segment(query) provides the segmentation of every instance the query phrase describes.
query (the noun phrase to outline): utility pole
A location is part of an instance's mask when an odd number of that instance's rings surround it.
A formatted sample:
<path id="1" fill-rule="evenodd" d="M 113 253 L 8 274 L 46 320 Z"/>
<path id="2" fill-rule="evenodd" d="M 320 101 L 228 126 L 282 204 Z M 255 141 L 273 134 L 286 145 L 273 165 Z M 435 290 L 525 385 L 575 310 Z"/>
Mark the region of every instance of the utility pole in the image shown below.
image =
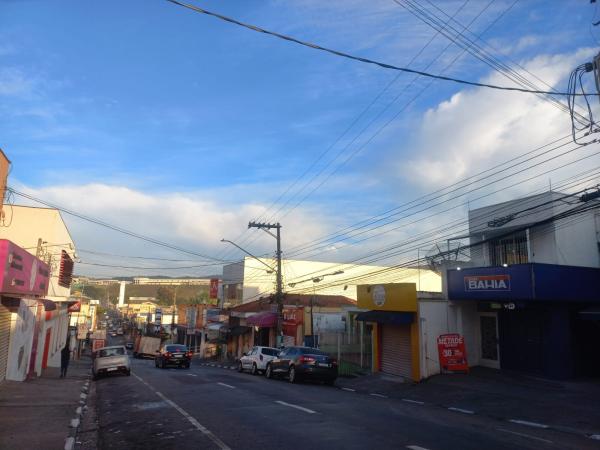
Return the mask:
<path id="1" fill-rule="evenodd" d="M 249 222 L 248 228 L 258 228 L 263 230 L 276 239 L 277 244 L 276 257 L 277 261 L 276 282 L 276 292 L 277 314 L 278 315 L 277 322 L 277 330 L 276 345 L 279 346 L 282 341 L 283 304 L 282 262 L 281 241 L 281 226 L 279 222 L 274 224 L 268 223 Z M 273 234 L 269 229 L 276 229 L 276 234 Z"/>

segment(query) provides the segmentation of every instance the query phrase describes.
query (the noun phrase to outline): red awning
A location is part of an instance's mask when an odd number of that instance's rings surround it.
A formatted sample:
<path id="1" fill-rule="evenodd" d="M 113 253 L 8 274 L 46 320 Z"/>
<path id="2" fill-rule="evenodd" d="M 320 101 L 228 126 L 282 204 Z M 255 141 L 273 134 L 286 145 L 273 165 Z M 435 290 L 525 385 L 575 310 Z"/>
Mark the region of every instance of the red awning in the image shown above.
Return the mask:
<path id="1" fill-rule="evenodd" d="M 277 320 L 278 316 L 277 313 L 269 312 L 262 312 L 247 318 L 247 324 L 249 325 L 261 327 L 266 328 L 275 327 L 277 324 Z"/>

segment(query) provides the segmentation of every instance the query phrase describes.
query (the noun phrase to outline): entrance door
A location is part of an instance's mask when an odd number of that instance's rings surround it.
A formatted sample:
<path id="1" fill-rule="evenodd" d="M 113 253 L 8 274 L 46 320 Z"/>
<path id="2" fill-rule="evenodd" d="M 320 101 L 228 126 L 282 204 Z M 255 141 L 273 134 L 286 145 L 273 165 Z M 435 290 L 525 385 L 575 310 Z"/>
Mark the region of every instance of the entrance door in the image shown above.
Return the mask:
<path id="1" fill-rule="evenodd" d="M 480 313 L 480 348 L 481 352 L 480 363 L 483 366 L 500 369 L 499 346 L 497 313 Z"/>

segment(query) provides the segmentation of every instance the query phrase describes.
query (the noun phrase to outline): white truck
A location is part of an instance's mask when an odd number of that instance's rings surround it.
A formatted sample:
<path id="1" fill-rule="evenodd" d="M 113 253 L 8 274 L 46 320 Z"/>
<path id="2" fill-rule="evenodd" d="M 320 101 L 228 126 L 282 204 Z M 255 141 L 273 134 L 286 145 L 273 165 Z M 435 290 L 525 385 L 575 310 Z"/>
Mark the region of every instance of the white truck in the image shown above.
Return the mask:
<path id="1" fill-rule="evenodd" d="M 161 343 L 161 339 L 157 337 L 145 336 L 137 336 L 134 347 L 133 354 L 135 358 L 155 358 L 156 355 L 160 348 Z"/>

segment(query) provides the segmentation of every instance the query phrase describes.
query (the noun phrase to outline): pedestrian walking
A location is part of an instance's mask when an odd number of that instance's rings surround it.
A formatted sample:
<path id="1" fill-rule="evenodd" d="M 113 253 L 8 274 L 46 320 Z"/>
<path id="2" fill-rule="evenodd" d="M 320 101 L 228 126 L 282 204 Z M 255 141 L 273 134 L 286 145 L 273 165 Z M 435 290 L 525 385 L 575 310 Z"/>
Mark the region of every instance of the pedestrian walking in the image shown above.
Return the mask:
<path id="1" fill-rule="evenodd" d="M 62 378 L 66 377 L 68 367 L 70 359 L 70 351 L 68 343 L 67 343 L 63 349 L 61 351 L 61 373 L 60 378 Z"/>

